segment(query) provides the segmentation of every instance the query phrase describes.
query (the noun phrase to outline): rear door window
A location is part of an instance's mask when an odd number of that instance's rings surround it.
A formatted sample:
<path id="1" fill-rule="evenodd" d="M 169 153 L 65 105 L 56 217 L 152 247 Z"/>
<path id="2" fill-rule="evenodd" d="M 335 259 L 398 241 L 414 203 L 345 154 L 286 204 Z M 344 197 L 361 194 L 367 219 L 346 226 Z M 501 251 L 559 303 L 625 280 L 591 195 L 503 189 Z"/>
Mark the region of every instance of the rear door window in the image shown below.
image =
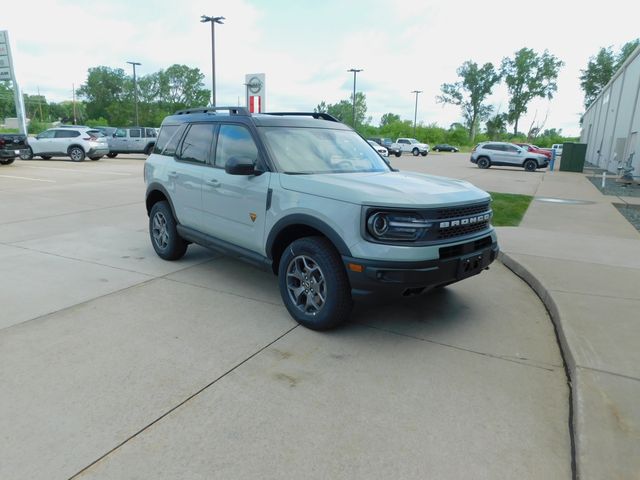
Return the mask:
<path id="1" fill-rule="evenodd" d="M 132 138 L 140 138 L 141 134 L 141 133 L 140 129 L 130 129 L 129 132 L 129 136 Z"/>
<path id="2" fill-rule="evenodd" d="M 153 153 L 171 156 L 175 155 L 178 144 L 185 129 L 185 124 L 181 125 L 168 125 L 162 126 Z"/>
<path id="3" fill-rule="evenodd" d="M 211 123 L 203 123 L 201 124 L 195 124 L 191 125 L 183 140 L 179 157 L 181 160 L 198 163 L 207 163 L 211 153 L 211 148 L 214 136 L 214 125 Z"/>
<path id="4" fill-rule="evenodd" d="M 73 130 L 56 130 L 55 133 L 55 138 L 72 138 L 80 136 L 80 132 Z"/>

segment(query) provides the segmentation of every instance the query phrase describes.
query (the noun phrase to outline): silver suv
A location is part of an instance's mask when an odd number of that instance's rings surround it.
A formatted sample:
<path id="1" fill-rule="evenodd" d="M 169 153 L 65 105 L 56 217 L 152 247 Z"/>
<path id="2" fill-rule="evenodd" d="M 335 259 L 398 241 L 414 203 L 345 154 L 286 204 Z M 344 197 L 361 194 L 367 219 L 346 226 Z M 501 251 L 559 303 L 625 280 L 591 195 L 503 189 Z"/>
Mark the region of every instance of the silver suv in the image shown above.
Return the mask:
<path id="1" fill-rule="evenodd" d="M 498 244 L 491 220 L 490 195 L 465 181 L 393 170 L 359 134 L 326 113 L 286 113 L 252 114 L 242 107 L 186 109 L 164 119 L 153 153 L 145 161 L 146 203 L 151 244 L 161 258 L 175 261 L 184 255 L 190 242 L 200 244 L 246 260 L 278 275 L 282 300 L 294 320 L 312 329 L 328 329 L 348 319 L 354 298 L 374 298 L 383 293 L 408 296 L 458 281 L 481 272 L 497 257 Z"/>
<path id="2" fill-rule="evenodd" d="M 47 160 L 55 156 L 67 156 L 76 162 L 84 161 L 87 156 L 92 160 L 98 160 L 110 152 L 106 139 L 100 131 L 88 127 L 80 126 L 60 126 L 60 127 L 49 129 L 28 140 L 29 146 L 27 150 L 20 158 L 27 159 L 32 159 L 35 155 Z"/>
<path id="3" fill-rule="evenodd" d="M 485 169 L 494 166 L 514 166 L 521 167 L 528 171 L 534 171 L 539 168 L 543 168 L 548 166 L 549 160 L 547 156 L 530 152 L 528 150 L 511 143 L 503 142 L 484 142 L 477 145 L 472 151 L 470 161 L 475 164 L 480 168 Z"/>
<path id="4" fill-rule="evenodd" d="M 137 153 L 143 153 L 148 155 L 152 152 L 156 142 L 157 133 L 155 128 L 149 127 L 129 127 L 127 128 L 117 128 L 108 138 L 109 152 L 108 157 L 115 158 L 118 154 Z"/>

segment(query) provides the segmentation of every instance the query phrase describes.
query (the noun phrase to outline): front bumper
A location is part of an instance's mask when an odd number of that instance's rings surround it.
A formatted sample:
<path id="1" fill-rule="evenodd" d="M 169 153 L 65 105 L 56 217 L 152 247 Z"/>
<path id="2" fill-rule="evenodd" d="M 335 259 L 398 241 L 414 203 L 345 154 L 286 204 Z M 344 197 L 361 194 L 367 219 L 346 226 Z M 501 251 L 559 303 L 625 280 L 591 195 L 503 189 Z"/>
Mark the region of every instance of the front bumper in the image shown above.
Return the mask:
<path id="1" fill-rule="evenodd" d="M 436 259 L 413 262 L 403 262 L 372 260 L 366 260 L 343 256 L 343 262 L 348 275 L 354 297 L 395 296 L 416 294 L 431 288 L 456 282 L 480 273 L 485 269 L 496 259 L 499 249 L 497 242 L 493 241 L 491 236 L 487 236 L 480 239 L 453 246 L 444 246 L 439 249 L 440 258 Z M 354 265 L 361 267 L 353 269 Z"/>

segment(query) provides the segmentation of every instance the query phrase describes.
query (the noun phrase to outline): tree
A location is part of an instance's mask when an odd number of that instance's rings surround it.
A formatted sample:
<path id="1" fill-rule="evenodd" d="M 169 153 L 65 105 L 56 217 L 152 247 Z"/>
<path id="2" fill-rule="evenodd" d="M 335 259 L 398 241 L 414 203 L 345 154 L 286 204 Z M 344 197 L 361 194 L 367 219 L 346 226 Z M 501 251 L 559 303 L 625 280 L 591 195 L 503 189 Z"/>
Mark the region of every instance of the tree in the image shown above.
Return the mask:
<path id="1" fill-rule="evenodd" d="M 132 83 L 125 73 L 123 69 L 119 68 L 114 69 L 106 66 L 100 66 L 89 69 L 87 80 L 77 91 L 78 97 L 86 100 L 86 112 L 89 118 L 96 118 L 103 117 L 108 119 L 112 124 L 116 124 L 110 117 L 108 110 L 115 111 L 127 98 L 127 92 L 132 90 Z"/>
<path id="2" fill-rule="evenodd" d="M 327 113 L 333 116 L 343 123 L 353 126 L 353 102 L 352 104 L 353 95 L 350 95 L 349 99 L 342 100 L 335 104 L 327 104 L 323 101 L 313 110 L 317 112 Z M 366 104 L 366 95 L 361 92 L 356 92 L 356 106 L 355 110 L 357 126 L 361 126 L 365 124 L 367 107 Z"/>
<path id="3" fill-rule="evenodd" d="M 507 113 L 498 113 L 486 121 L 486 129 L 487 135 L 491 140 L 499 139 L 501 135 L 505 134 L 507 130 Z"/>
<path id="4" fill-rule="evenodd" d="M 461 80 L 455 83 L 442 84 L 441 89 L 442 94 L 435 99 L 440 103 L 451 104 L 460 106 L 466 125 L 469 130 L 469 139 L 473 142 L 479 122 L 487 118 L 493 108 L 483 103 L 486 97 L 490 95 L 493 88 L 500 80 L 500 76 L 491 63 L 485 63 L 480 69 L 474 61 L 465 61 L 456 71 Z"/>
<path id="5" fill-rule="evenodd" d="M 314 108 L 314 112 L 317 113 L 327 113 L 328 111 L 328 107 L 325 101 L 324 100 Z"/>
<path id="6" fill-rule="evenodd" d="M 389 124 L 399 121 L 400 121 L 400 116 L 396 114 L 390 113 L 386 113 L 382 115 L 380 122 L 380 127 L 382 128 Z"/>
<path id="7" fill-rule="evenodd" d="M 210 97 L 210 90 L 204 88 L 204 74 L 197 68 L 190 68 L 185 65 L 174 64 L 165 70 L 159 70 L 157 79 L 154 79 L 149 82 L 158 92 L 160 103 L 164 104 L 172 109 L 178 109 L 196 106 L 207 105 Z"/>
<path id="8" fill-rule="evenodd" d="M 602 90 L 609 82 L 615 73 L 622 65 L 633 51 L 640 43 L 640 39 L 636 39 L 623 45 L 618 54 L 614 54 L 612 47 L 601 48 L 597 55 L 590 57 L 586 70 L 581 70 L 580 84 L 584 92 L 584 101 L 585 109 L 589 107 L 597 97 Z"/>
<path id="9" fill-rule="evenodd" d="M 510 95 L 508 119 L 514 126 L 514 136 L 518 131 L 519 120 L 527 111 L 527 106 L 536 97 L 551 99 L 557 90 L 557 78 L 559 69 L 565 64 L 546 50 L 540 55 L 531 49 L 523 48 L 516 52 L 514 58 L 504 58 L 502 62 L 501 71 Z"/>

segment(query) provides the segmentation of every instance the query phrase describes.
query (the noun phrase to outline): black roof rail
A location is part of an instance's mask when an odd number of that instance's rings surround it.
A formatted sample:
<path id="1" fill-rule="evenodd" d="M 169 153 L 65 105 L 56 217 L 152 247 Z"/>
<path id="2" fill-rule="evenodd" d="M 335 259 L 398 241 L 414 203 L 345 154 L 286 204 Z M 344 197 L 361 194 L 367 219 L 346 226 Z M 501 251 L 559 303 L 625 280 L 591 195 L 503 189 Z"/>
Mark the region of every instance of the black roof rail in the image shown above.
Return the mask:
<path id="1" fill-rule="evenodd" d="M 310 116 L 316 119 L 321 119 L 336 122 L 341 122 L 336 118 L 328 113 L 318 112 L 266 112 L 264 113 L 269 115 L 288 116 Z"/>
<path id="2" fill-rule="evenodd" d="M 218 111 L 228 111 L 230 115 L 250 116 L 250 112 L 245 107 L 227 106 L 221 107 L 197 107 L 176 111 L 175 115 L 191 114 L 198 113 L 209 113 L 214 114 Z"/>

